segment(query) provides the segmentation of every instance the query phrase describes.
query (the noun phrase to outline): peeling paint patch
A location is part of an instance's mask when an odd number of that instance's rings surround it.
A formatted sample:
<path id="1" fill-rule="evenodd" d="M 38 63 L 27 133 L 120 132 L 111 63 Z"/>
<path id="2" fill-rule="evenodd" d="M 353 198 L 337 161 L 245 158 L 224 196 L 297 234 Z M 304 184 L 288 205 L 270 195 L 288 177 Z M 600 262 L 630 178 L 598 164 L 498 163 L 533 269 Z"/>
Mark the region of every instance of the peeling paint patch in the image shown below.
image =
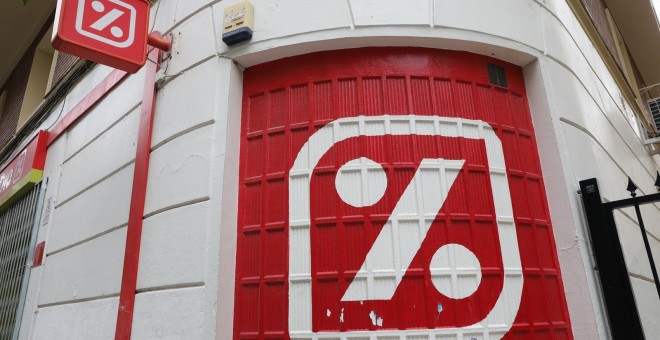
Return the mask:
<path id="1" fill-rule="evenodd" d="M 332 316 L 331 315 L 331 311 L 328 309 L 327 308 L 326 315 L 328 317 Z"/>
<path id="2" fill-rule="evenodd" d="M 344 323 L 344 308 L 342 308 L 340 315 L 339 321 L 340 323 Z"/>
<path id="3" fill-rule="evenodd" d="M 437 307 L 438 314 L 439 313 L 443 311 L 443 307 L 442 304 L 438 304 Z"/>
<path id="4" fill-rule="evenodd" d="M 383 321 L 382 317 L 378 317 L 376 313 L 373 311 L 371 311 L 369 315 L 371 319 L 373 325 L 376 326 L 382 327 L 383 323 Z"/>

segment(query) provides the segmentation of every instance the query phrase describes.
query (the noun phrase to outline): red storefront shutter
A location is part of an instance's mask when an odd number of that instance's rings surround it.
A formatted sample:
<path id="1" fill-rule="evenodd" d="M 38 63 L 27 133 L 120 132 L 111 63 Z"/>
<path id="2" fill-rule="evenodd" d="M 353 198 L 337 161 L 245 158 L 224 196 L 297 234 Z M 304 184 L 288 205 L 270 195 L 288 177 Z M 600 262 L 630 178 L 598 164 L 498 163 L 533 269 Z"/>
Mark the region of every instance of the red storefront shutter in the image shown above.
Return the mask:
<path id="1" fill-rule="evenodd" d="M 336 339 L 342 338 L 423 339 L 572 338 L 569 321 L 521 69 L 516 66 L 474 54 L 413 48 L 369 48 L 318 53 L 289 58 L 249 68 L 245 73 L 241 146 L 238 240 L 236 271 L 235 339 L 295 338 Z M 508 88 L 489 85 L 488 62 L 503 67 L 508 81 Z"/>

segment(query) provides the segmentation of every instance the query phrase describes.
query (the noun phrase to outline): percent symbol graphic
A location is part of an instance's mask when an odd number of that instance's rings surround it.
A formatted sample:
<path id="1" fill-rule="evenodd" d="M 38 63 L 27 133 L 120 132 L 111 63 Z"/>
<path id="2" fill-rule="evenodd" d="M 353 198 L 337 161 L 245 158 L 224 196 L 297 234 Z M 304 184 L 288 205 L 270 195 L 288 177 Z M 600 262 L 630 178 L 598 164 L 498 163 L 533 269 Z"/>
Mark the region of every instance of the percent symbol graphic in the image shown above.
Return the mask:
<path id="1" fill-rule="evenodd" d="M 132 46 L 135 40 L 138 9 L 132 4 L 123 0 L 78 0 L 75 29 L 81 35 L 92 39 L 98 42 L 118 48 L 127 48 Z"/>
<path id="2" fill-rule="evenodd" d="M 59 0 L 56 12 L 58 18 L 55 22 L 52 43 L 56 49 L 88 60 L 133 73 L 137 72 L 146 62 L 147 34 L 150 9 L 149 2 L 142 0 Z"/>
<path id="3" fill-rule="evenodd" d="M 125 13 L 117 9 L 113 9 L 107 13 L 91 25 L 90 27 L 96 30 L 101 31 L 105 29 L 110 25 L 118 20 Z M 100 1 L 93 1 L 91 5 L 93 9 L 97 12 L 102 13 L 106 11 L 105 5 Z M 124 34 L 123 30 L 117 26 L 113 26 L 109 29 L 112 35 L 117 38 L 121 38 Z"/>
<path id="4" fill-rule="evenodd" d="M 492 127 L 484 121 L 449 117 L 406 115 L 348 117 L 337 119 L 312 134 L 300 150 L 289 172 L 289 272 L 288 331 L 291 339 L 315 339 L 322 340 L 354 338 L 407 338 L 424 334 L 431 338 L 446 336 L 465 338 L 474 335 L 484 339 L 501 339 L 512 327 L 520 305 L 524 280 L 502 143 Z M 323 301 L 313 299 L 312 236 L 311 190 L 313 174 L 321 159 L 334 145 L 350 138 L 361 137 L 382 137 L 387 136 L 432 136 L 483 141 L 487 157 L 489 177 L 503 271 L 501 291 L 494 304 L 483 319 L 468 325 L 424 329 L 384 329 L 368 330 L 364 329 L 318 330 L 313 326 L 313 306 Z M 397 203 L 387 223 L 380 232 L 351 283 L 340 300 L 344 302 L 378 300 L 391 301 L 428 231 L 465 163 L 464 159 L 424 158 Z M 440 293 L 452 299 L 461 300 L 475 293 L 480 285 L 481 277 L 479 260 L 471 250 L 457 243 L 448 243 L 438 249 L 431 260 L 429 271 L 431 275 L 439 274 L 439 280 L 432 279 L 432 283 Z M 340 198 L 347 204 L 359 207 L 375 204 L 385 192 L 387 179 L 378 163 L 365 157 L 361 157 L 348 162 L 339 169 L 339 173 L 360 171 L 362 178 L 371 171 L 373 177 L 366 182 L 375 190 L 362 191 L 342 178 L 336 179 L 335 186 Z M 394 277 L 394 285 L 369 284 L 370 276 L 378 271 Z M 469 285 L 456 286 L 458 273 L 473 277 Z M 399 261 L 378 263 L 392 252 L 399 252 Z M 403 247 L 393 246 L 386 234 L 394 235 Z M 386 307 L 396 312 L 403 312 L 402 306 L 392 303 Z M 375 315 L 370 314 L 373 324 L 382 327 Z"/>

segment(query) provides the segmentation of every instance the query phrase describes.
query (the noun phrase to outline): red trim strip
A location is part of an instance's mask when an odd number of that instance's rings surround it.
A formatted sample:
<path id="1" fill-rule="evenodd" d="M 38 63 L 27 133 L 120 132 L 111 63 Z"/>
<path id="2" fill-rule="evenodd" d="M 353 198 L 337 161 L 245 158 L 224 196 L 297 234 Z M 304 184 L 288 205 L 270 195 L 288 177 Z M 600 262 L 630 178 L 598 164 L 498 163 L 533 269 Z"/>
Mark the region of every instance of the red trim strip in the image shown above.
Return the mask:
<path id="1" fill-rule="evenodd" d="M 38 134 L 36 138 L 37 138 L 37 144 L 34 157 L 33 166 L 36 169 L 40 170 L 44 170 L 47 154 L 48 142 L 51 136 L 49 132 L 44 130 L 40 130 Z"/>
<path id="2" fill-rule="evenodd" d="M 158 65 L 150 61 L 147 65 L 139 129 L 132 191 L 127 232 L 123 270 L 115 336 L 115 340 L 129 340 L 131 336 L 140 251 L 142 227 L 148 176 L 153 117 L 156 97 L 155 78 Z M 154 48 L 149 54 L 149 60 L 160 60 L 161 50 Z"/>
<path id="3" fill-rule="evenodd" d="M 20 152 L 16 154 L 12 160 L 0 171 L 0 207 L 4 206 L 18 198 L 24 191 L 37 181 L 41 179 L 41 175 L 44 169 L 47 151 L 47 143 L 49 134 L 47 131 L 41 130 Z"/>
<path id="4" fill-rule="evenodd" d="M 99 84 L 93 89 L 55 125 L 49 129 L 50 135 L 48 141 L 48 147 L 56 140 L 72 125 L 85 115 L 95 104 L 101 100 L 116 86 L 129 74 L 127 72 L 119 70 L 114 70 Z"/>
<path id="5" fill-rule="evenodd" d="M 32 268 L 40 267 L 43 263 L 43 258 L 45 247 L 45 241 L 36 245 L 34 252 Z"/>

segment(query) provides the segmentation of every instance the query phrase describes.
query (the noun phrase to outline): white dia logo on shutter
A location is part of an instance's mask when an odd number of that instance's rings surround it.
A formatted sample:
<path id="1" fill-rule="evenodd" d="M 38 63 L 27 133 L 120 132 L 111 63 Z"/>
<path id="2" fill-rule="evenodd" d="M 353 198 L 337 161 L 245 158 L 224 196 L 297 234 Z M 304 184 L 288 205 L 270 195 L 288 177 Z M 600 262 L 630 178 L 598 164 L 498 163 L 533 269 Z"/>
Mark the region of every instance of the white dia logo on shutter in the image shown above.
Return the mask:
<path id="1" fill-rule="evenodd" d="M 523 290 L 523 276 L 502 144 L 490 125 L 482 121 L 432 116 L 402 115 L 362 116 L 338 119 L 328 124 L 313 134 L 299 152 L 289 173 L 289 277 L 289 334 L 292 339 L 335 339 L 359 336 L 395 337 L 421 335 L 433 338 L 437 335 L 455 335 L 494 339 L 502 338 L 511 328 L 519 308 Z M 497 226 L 503 269 L 503 286 L 495 304 L 483 320 L 464 327 L 448 327 L 432 329 L 415 329 L 349 330 L 342 332 L 313 331 L 312 312 L 314 301 L 312 296 L 311 213 L 310 207 L 312 174 L 321 159 L 335 144 L 352 137 L 378 137 L 388 135 L 396 136 L 417 135 L 482 140 L 485 144 Z M 423 243 L 435 217 L 442 207 L 465 161 L 461 159 L 424 158 L 396 204 L 389 218 L 364 259 L 361 266 L 340 301 L 388 301 L 392 299 L 413 260 Z M 337 193 L 343 202 L 355 207 L 370 206 L 379 201 L 388 188 L 387 179 L 380 164 L 365 157 L 358 157 L 341 167 L 334 182 Z M 463 299 L 477 292 L 482 275 L 479 261 L 472 251 L 460 244 L 446 244 L 436 250 L 430 262 L 430 271 L 443 269 L 455 277 L 457 268 L 461 267 L 461 275 L 473 274 L 474 280 L 458 289 L 433 279 L 434 288 L 450 299 Z M 397 259 L 387 268 L 377 267 L 378 271 L 386 271 L 394 277 L 394 284 L 374 281 L 374 264 L 392 252 L 389 235 L 395 235 L 406 247 L 398 250 Z M 368 192 L 356 190 L 349 179 L 342 176 L 343 171 L 368 171 L 370 187 Z M 372 311 L 372 323 L 382 325 L 382 320 Z M 393 124 L 407 124 L 407 129 L 392 129 Z M 377 129 L 367 129 L 366 124 L 381 126 Z M 420 198 L 421 191 L 435 193 Z M 414 223 L 414 227 L 398 228 L 404 222 L 409 226 Z M 416 129 L 417 125 L 434 128 Z"/>

